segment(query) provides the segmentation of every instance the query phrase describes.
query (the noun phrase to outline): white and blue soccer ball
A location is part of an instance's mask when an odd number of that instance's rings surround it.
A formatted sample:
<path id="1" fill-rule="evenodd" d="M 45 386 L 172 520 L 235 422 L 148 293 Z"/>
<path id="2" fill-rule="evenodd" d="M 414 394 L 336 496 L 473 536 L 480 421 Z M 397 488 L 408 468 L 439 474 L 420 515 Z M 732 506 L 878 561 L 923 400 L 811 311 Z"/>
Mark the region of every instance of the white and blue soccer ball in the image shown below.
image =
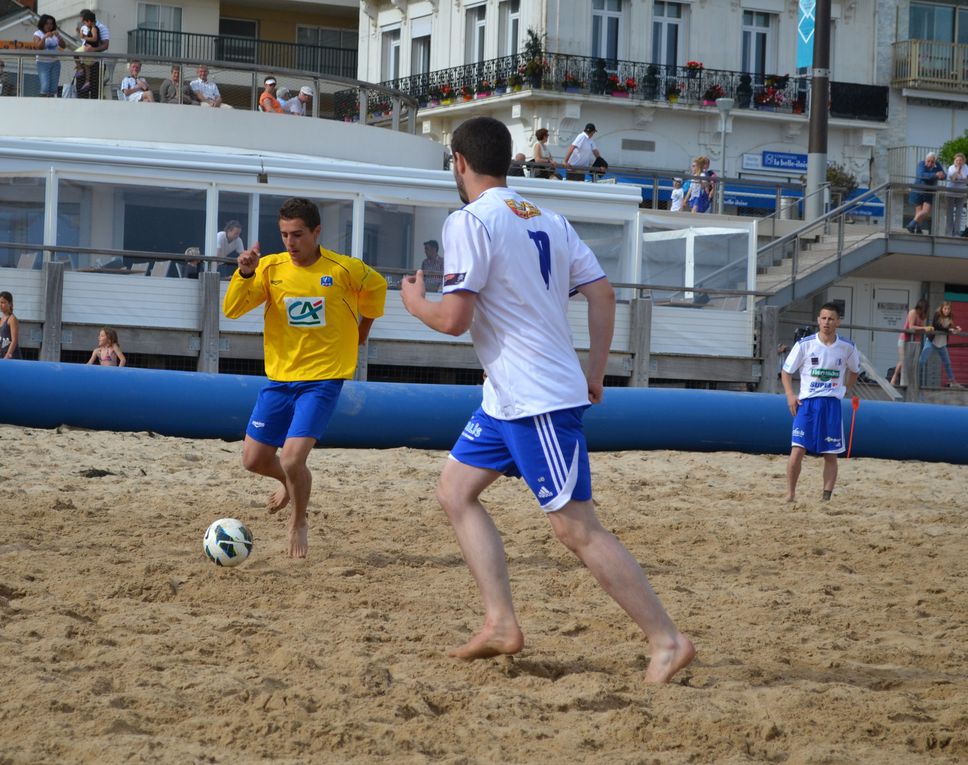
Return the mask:
<path id="1" fill-rule="evenodd" d="M 213 522 L 206 531 L 203 540 L 203 548 L 207 557 L 218 566 L 232 567 L 237 566 L 244 562 L 250 554 L 253 546 L 252 535 L 246 526 L 239 520 L 232 518 L 223 518 Z"/>

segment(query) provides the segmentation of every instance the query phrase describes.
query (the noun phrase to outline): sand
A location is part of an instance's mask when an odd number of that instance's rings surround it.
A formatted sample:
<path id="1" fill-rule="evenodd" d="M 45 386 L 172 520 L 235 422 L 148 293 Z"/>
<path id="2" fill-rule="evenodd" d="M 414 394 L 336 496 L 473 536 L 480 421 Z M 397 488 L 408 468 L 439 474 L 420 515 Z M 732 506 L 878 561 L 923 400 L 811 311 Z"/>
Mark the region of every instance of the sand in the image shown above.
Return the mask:
<path id="1" fill-rule="evenodd" d="M 967 467 L 858 459 L 841 462 L 840 483 L 831 503 L 820 502 L 820 461 L 806 461 L 797 507 L 783 505 L 785 458 L 726 453 L 632 452 L 592 455 L 600 515 L 642 562 L 672 615 L 697 644 L 698 658 L 667 687 L 643 683 L 649 648 L 640 633 L 559 543 L 520 482 L 504 478 L 484 495 L 504 536 L 526 647 L 515 657 L 463 663 L 444 654 L 480 626 L 478 595 L 433 492 L 444 453 L 409 450 L 316 450 L 310 462 L 315 478 L 308 560 L 285 558 L 285 513 L 270 517 L 261 508 L 271 484 L 240 469 L 240 444 L 73 430 L 47 431 L 2 426 L 0 444 L 0 763 L 629 763 L 963 763 L 968 761 Z M 255 552 L 241 568 L 221 570 L 204 559 L 200 543 L 207 524 L 222 515 L 242 518 L 255 534 Z"/>

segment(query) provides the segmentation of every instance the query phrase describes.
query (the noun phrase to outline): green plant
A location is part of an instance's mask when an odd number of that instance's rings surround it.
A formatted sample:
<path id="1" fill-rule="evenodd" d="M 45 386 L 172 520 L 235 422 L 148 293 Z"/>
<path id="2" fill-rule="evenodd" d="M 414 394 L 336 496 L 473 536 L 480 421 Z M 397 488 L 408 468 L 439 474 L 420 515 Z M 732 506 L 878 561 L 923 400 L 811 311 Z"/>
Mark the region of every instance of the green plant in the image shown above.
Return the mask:
<path id="1" fill-rule="evenodd" d="M 968 129 L 962 135 L 949 141 L 942 145 L 938 153 L 938 159 L 943 165 L 947 166 L 953 163 L 955 154 L 960 153 L 968 155 Z"/>
<path id="2" fill-rule="evenodd" d="M 678 82 L 668 82 L 665 93 L 667 98 L 676 98 L 680 95 L 681 91 L 681 87 Z"/>
<path id="3" fill-rule="evenodd" d="M 832 189 L 843 192 L 846 198 L 860 185 L 857 179 L 845 166 L 835 162 L 828 162 L 826 173 L 826 180 L 830 185 Z"/>
<path id="4" fill-rule="evenodd" d="M 544 52 L 543 36 L 539 35 L 534 29 L 530 28 L 527 31 L 527 39 L 524 46 L 524 54 L 526 59 L 539 61 L 543 58 Z"/>

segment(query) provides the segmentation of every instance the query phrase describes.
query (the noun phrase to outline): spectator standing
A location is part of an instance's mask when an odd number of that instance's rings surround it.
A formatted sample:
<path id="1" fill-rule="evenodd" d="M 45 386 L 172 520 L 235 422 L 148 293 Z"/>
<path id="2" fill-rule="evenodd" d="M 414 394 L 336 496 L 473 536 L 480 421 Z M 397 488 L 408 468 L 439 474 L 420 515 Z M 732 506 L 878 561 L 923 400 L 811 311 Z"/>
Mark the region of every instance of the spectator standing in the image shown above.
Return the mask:
<path id="1" fill-rule="evenodd" d="M 45 55 L 37 55 L 36 64 L 41 97 L 53 97 L 57 94 L 61 65 L 60 60 L 56 53 L 61 49 L 65 48 L 65 43 L 58 30 L 55 18 L 48 14 L 42 14 L 39 19 L 32 40 L 32 46 L 37 49 L 46 51 Z"/>
<path id="2" fill-rule="evenodd" d="M 533 156 L 532 177 L 541 178 L 546 178 L 557 177 L 555 170 L 557 166 L 547 145 L 549 137 L 549 132 L 547 128 L 539 128 L 535 133 L 536 142 L 533 147 L 532 158 Z"/>
<path id="3" fill-rule="evenodd" d="M 680 212 L 683 208 L 685 193 L 683 187 L 682 179 L 677 177 L 673 179 L 673 188 L 671 198 L 670 211 L 675 212 Z"/>
<path id="4" fill-rule="evenodd" d="M 191 105 L 197 103 L 188 84 L 183 82 L 181 78 L 181 67 L 176 65 L 171 68 L 171 74 L 169 78 L 163 81 L 159 93 L 161 103 Z"/>
<path id="5" fill-rule="evenodd" d="M 931 213 L 934 196 L 934 191 L 915 189 L 910 192 L 909 200 L 911 204 L 915 206 L 915 213 L 913 219 L 904 227 L 910 232 L 919 234 L 923 232 L 921 224 Z M 945 178 L 945 171 L 937 162 L 936 154 L 930 151 L 924 159 L 918 163 L 915 179 L 915 183 L 924 186 L 936 186 L 938 181 Z"/>
<path id="6" fill-rule="evenodd" d="M 7 96 L 16 96 L 16 83 L 13 77 L 5 71 L 5 65 L 2 59 L 0 62 L 0 97 Z"/>
<path id="7" fill-rule="evenodd" d="M 271 76 L 267 76 L 264 81 L 264 91 L 259 97 L 258 103 L 261 111 L 269 113 L 283 113 L 283 108 L 276 95 L 277 82 L 275 78 Z"/>
<path id="8" fill-rule="evenodd" d="M 122 79 L 120 86 L 121 91 L 127 101 L 132 102 L 154 102 L 154 97 L 149 84 L 146 79 L 140 76 L 142 65 L 141 60 L 132 60 L 129 64 L 128 71 L 128 75 Z"/>
<path id="9" fill-rule="evenodd" d="M 202 107 L 223 108 L 232 109 L 232 107 L 224 103 L 217 85 L 214 81 L 209 79 L 209 70 L 207 66 L 203 64 L 198 66 L 197 73 L 198 77 L 189 84 L 196 99 Z"/>
<path id="10" fill-rule="evenodd" d="M 232 219 L 226 222 L 223 230 L 218 233 L 216 244 L 216 256 L 222 258 L 236 258 L 243 253 L 245 249 L 241 236 L 242 227 L 240 221 Z M 236 267 L 234 263 L 219 263 L 217 269 L 222 278 L 230 278 Z"/>
<path id="11" fill-rule="evenodd" d="M 598 131 L 593 123 L 587 123 L 583 132 L 578 135 L 570 145 L 564 158 L 564 164 L 567 171 L 567 180 L 583 181 L 588 170 L 601 155 L 592 137 Z M 580 170 L 573 170 L 573 168 L 580 168 Z"/>
<path id="12" fill-rule="evenodd" d="M 965 193 L 968 189 L 968 167 L 964 153 L 959 153 L 954 156 L 953 163 L 948 167 L 946 175 L 949 187 L 959 193 L 949 198 L 948 221 L 947 232 L 949 236 L 968 236 L 968 227 L 965 223 L 965 212 L 966 198 Z"/>
<path id="13" fill-rule="evenodd" d="M 104 366 L 124 367 L 126 363 L 126 358 L 120 347 L 117 333 L 113 328 L 105 327 L 100 330 L 98 345 L 93 351 L 91 357 L 86 364 L 90 365 L 94 364 Z"/>
<path id="14" fill-rule="evenodd" d="M 797 342 L 783 364 L 781 375 L 789 409 L 794 418 L 792 427 L 791 450 L 787 468 L 787 501 L 793 503 L 804 457 L 807 452 L 824 457 L 822 500 L 830 500 L 837 479 L 839 454 L 845 451 L 841 402 L 850 392 L 860 372 L 860 356 L 854 344 L 838 336 L 836 331 L 840 323 L 839 307 L 834 303 L 826 303 L 821 308 L 818 318 L 819 332 L 805 337 Z M 794 393 L 792 379 L 794 372 L 800 376 L 799 394 Z"/>
<path id="15" fill-rule="evenodd" d="M 78 31 L 85 41 L 79 50 L 88 53 L 97 53 L 107 51 L 110 45 L 110 32 L 107 26 L 97 20 L 95 13 L 89 9 L 83 9 L 80 14 L 82 24 Z M 92 63 L 85 64 L 86 74 L 85 83 L 78 91 L 78 98 L 98 99 L 99 95 L 100 79 L 100 61 L 96 60 Z"/>
<path id="16" fill-rule="evenodd" d="M 314 96 L 314 89 L 308 85 L 304 85 L 300 89 L 296 96 L 287 100 L 282 108 L 286 113 L 298 116 L 306 116 L 307 105 Z"/>
<path id="17" fill-rule="evenodd" d="M 22 357 L 19 341 L 19 321 L 13 313 L 13 297 L 11 293 L 3 290 L 0 294 L 0 360 L 7 359 L 21 359 Z"/>
<path id="18" fill-rule="evenodd" d="M 934 314 L 932 321 L 924 340 L 924 346 L 919 358 L 919 373 L 921 385 L 925 386 L 927 362 L 935 351 L 940 355 L 948 381 L 949 387 L 958 388 L 964 387 L 956 382 L 951 363 L 947 345 L 950 333 L 961 333 L 961 327 L 954 324 L 952 317 L 952 305 L 950 301 L 944 301 Z"/>
<path id="19" fill-rule="evenodd" d="M 438 292 L 441 290 L 444 267 L 444 262 L 443 258 L 439 253 L 439 245 L 437 241 L 433 239 L 424 242 L 424 249 L 425 257 L 422 262 L 420 267 L 424 274 L 424 279 L 426 290 L 430 292 Z"/>
<path id="20" fill-rule="evenodd" d="M 898 361 L 891 378 L 890 383 L 895 386 L 900 384 L 905 357 L 905 343 L 910 342 L 917 342 L 923 337 L 923 333 L 930 330 L 931 326 L 928 322 L 928 301 L 922 297 L 917 303 L 907 314 L 903 330 L 898 337 Z"/>

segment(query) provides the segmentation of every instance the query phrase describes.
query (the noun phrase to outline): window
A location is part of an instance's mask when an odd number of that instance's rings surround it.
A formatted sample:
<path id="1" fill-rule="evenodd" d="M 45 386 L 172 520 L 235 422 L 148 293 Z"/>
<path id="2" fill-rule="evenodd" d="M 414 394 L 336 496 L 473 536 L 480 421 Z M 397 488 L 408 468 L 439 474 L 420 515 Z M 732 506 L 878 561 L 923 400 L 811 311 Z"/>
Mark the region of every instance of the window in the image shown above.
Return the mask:
<path id="1" fill-rule="evenodd" d="M 954 38 L 955 16 L 955 9 L 951 6 L 917 3 L 912 3 L 910 7 L 909 39 L 928 40 L 943 42 L 952 42 Z"/>
<path id="2" fill-rule="evenodd" d="M 399 28 L 394 30 L 384 32 L 382 36 L 383 43 L 382 56 L 382 81 L 389 81 L 398 79 L 400 75 L 400 54 L 401 36 Z"/>
<path id="3" fill-rule="evenodd" d="M 662 66 L 673 67 L 679 63 L 679 42 L 683 17 L 683 5 L 678 3 L 656 1 L 654 5 L 653 22 L 652 55 L 652 63 Z"/>
<path id="4" fill-rule="evenodd" d="M 357 58 L 358 42 L 355 30 L 307 26 L 299 26 L 296 31 L 297 57 L 297 68 L 317 72 L 355 78 L 357 71 Z"/>
<path id="5" fill-rule="evenodd" d="M 592 57 L 605 59 L 607 68 L 612 69 L 617 68 L 617 61 L 621 52 L 619 48 L 619 31 L 622 14 L 622 5 L 621 0 L 593 0 L 592 11 Z"/>
<path id="6" fill-rule="evenodd" d="M 499 56 L 512 56 L 517 54 L 520 35 L 520 0 L 503 0 L 499 7 Z"/>
<path id="7" fill-rule="evenodd" d="M 743 11 L 742 59 L 742 68 L 743 72 L 761 77 L 774 67 L 774 63 L 776 56 L 774 34 L 774 21 L 775 17 L 771 14 L 753 11 Z"/>
<path id="8" fill-rule="evenodd" d="M 167 57 L 182 57 L 182 9 L 179 7 L 146 3 L 139 3 L 138 10 L 138 29 L 151 30 L 147 33 L 142 33 L 140 51 L 142 55 L 153 55 Z"/>
<path id="9" fill-rule="evenodd" d="M 477 63 L 484 60 L 486 19 L 486 9 L 484 4 L 468 9 L 467 14 L 466 54 L 468 63 Z"/>
<path id="10" fill-rule="evenodd" d="M 429 73 L 430 69 L 430 43 L 431 39 L 429 35 L 427 36 L 419 37 L 412 39 L 411 58 L 411 74 L 416 75 Z"/>
<path id="11" fill-rule="evenodd" d="M 25 245 L 24 249 L 16 248 L 0 248 L 0 267 L 29 267 L 38 269 L 42 267 L 43 253 L 36 248 L 43 244 L 45 183 L 44 178 L 1 178 L 0 183 L 0 241 Z M 72 242 L 60 242 L 66 244 Z"/>
<path id="12" fill-rule="evenodd" d="M 258 23 L 252 20 L 240 19 L 221 18 L 219 22 L 219 42 L 216 57 L 220 60 L 239 63 L 254 63 L 256 59 L 256 52 L 258 33 Z"/>

